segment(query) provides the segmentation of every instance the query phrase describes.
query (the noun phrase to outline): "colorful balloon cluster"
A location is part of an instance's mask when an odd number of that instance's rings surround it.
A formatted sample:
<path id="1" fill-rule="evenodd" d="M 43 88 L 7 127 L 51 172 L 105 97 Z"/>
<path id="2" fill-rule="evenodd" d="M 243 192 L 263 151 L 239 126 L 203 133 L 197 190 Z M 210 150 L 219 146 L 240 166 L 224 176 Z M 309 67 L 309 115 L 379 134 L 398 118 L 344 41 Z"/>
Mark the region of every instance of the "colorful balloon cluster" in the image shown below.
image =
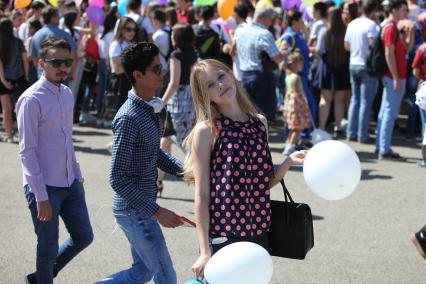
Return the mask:
<path id="1" fill-rule="evenodd" d="M 295 8 L 299 9 L 299 10 L 303 15 L 304 20 L 310 22 L 313 20 L 306 7 L 312 5 L 311 0 L 305 0 L 302 4 L 302 0 L 281 0 L 282 7 L 288 10 Z"/>

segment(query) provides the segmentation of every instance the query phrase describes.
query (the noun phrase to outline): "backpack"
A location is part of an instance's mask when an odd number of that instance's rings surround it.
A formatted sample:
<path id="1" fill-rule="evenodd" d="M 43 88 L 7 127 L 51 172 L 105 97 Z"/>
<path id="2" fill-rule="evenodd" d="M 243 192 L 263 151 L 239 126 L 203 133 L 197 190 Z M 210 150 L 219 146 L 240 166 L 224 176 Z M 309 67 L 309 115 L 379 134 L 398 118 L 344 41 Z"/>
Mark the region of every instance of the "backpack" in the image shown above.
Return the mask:
<path id="1" fill-rule="evenodd" d="M 382 33 L 385 28 L 381 27 L 380 28 L 378 35 L 374 38 L 373 42 L 369 47 L 366 58 L 365 64 L 366 70 L 369 75 L 373 77 L 383 77 L 388 70 L 388 67 L 385 56 L 385 52 L 382 39 Z M 395 44 L 399 40 L 397 35 Z M 396 28 L 395 24 L 393 28 Z"/>
<path id="2" fill-rule="evenodd" d="M 173 50 L 171 35 L 172 34 L 171 29 L 167 29 L 163 27 L 162 26 L 161 30 L 166 33 L 168 34 L 169 42 L 169 49 L 167 53 L 166 54 L 162 54 L 160 50 L 161 55 L 164 57 L 164 58 L 166 62 L 168 62 L 170 57 Z"/>
<path id="3" fill-rule="evenodd" d="M 143 28 L 143 23 L 146 17 L 145 15 L 140 15 L 137 21 L 138 33 L 138 37 L 140 42 L 148 42 L 148 33 L 144 27 Z"/>
<path id="4" fill-rule="evenodd" d="M 206 28 L 200 25 L 196 25 L 194 29 L 195 35 L 195 47 L 197 51 L 199 59 L 215 59 L 220 60 L 220 40 L 219 36 L 215 31 L 210 28 Z"/>

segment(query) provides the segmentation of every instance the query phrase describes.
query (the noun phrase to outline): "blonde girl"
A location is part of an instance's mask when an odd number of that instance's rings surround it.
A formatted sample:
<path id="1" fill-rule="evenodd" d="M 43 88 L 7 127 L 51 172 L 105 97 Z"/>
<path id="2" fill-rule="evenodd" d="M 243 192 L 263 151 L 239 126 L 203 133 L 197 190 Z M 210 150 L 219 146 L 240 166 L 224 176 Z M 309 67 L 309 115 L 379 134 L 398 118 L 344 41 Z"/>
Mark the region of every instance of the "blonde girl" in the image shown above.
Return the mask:
<path id="1" fill-rule="evenodd" d="M 286 77 L 285 81 L 286 85 L 286 92 L 284 104 L 283 116 L 285 124 L 290 131 L 288 136 L 283 154 L 288 155 L 295 151 L 295 145 L 300 136 L 300 132 L 304 129 L 311 128 L 312 124 L 309 107 L 306 100 L 300 75 L 299 74 L 303 68 L 304 57 L 298 52 L 293 52 L 288 57 L 286 67 Z"/>
<path id="2" fill-rule="evenodd" d="M 212 254 L 228 244 L 239 241 L 251 241 L 268 248 L 267 232 L 270 224 L 270 188 L 282 179 L 290 166 L 302 164 L 305 156 L 303 151 L 294 153 L 274 170 L 268 143 L 267 122 L 264 116 L 257 113 L 254 107 L 228 67 L 216 60 L 210 59 L 198 62 L 192 69 L 190 82 L 196 115 L 196 124 L 186 140 L 187 154 L 184 173 L 186 180 L 195 183 L 195 217 L 200 251 L 200 255 L 192 268 L 197 278 L 203 278 L 204 268 Z"/>

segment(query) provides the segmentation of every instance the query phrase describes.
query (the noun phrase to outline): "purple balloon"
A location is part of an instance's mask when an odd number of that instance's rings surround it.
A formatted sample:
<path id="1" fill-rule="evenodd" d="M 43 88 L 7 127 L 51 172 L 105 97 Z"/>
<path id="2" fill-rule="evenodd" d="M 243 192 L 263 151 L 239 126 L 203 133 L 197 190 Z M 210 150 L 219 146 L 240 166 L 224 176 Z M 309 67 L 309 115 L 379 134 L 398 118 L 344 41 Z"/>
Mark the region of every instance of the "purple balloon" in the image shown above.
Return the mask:
<path id="1" fill-rule="evenodd" d="M 89 21 L 94 24 L 99 25 L 103 25 L 105 20 L 105 14 L 102 8 L 94 6 L 89 6 L 86 10 L 86 14 Z"/>
<path id="2" fill-rule="evenodd" d="M 301 3 L 301 0 L 282 0 L 281 2 L 283 7 L 287 10 L 289 10 L 296 7 L 299 7 Z"/>

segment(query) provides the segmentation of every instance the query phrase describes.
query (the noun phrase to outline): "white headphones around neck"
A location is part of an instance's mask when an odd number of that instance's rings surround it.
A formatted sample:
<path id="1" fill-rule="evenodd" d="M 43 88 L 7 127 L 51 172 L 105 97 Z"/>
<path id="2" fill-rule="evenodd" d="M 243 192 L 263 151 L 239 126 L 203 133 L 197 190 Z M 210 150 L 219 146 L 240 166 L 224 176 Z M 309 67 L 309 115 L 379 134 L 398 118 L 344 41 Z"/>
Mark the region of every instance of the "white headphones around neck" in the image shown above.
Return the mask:
<path id="1" fill-rule="evenodd" d="M 154 109 L 154 113 L 160 113 L 164 107 L 164 101 L 161 99 L 157 97 L 156 97 L 151 100 L 146 102 L 146 103 Z"/>

